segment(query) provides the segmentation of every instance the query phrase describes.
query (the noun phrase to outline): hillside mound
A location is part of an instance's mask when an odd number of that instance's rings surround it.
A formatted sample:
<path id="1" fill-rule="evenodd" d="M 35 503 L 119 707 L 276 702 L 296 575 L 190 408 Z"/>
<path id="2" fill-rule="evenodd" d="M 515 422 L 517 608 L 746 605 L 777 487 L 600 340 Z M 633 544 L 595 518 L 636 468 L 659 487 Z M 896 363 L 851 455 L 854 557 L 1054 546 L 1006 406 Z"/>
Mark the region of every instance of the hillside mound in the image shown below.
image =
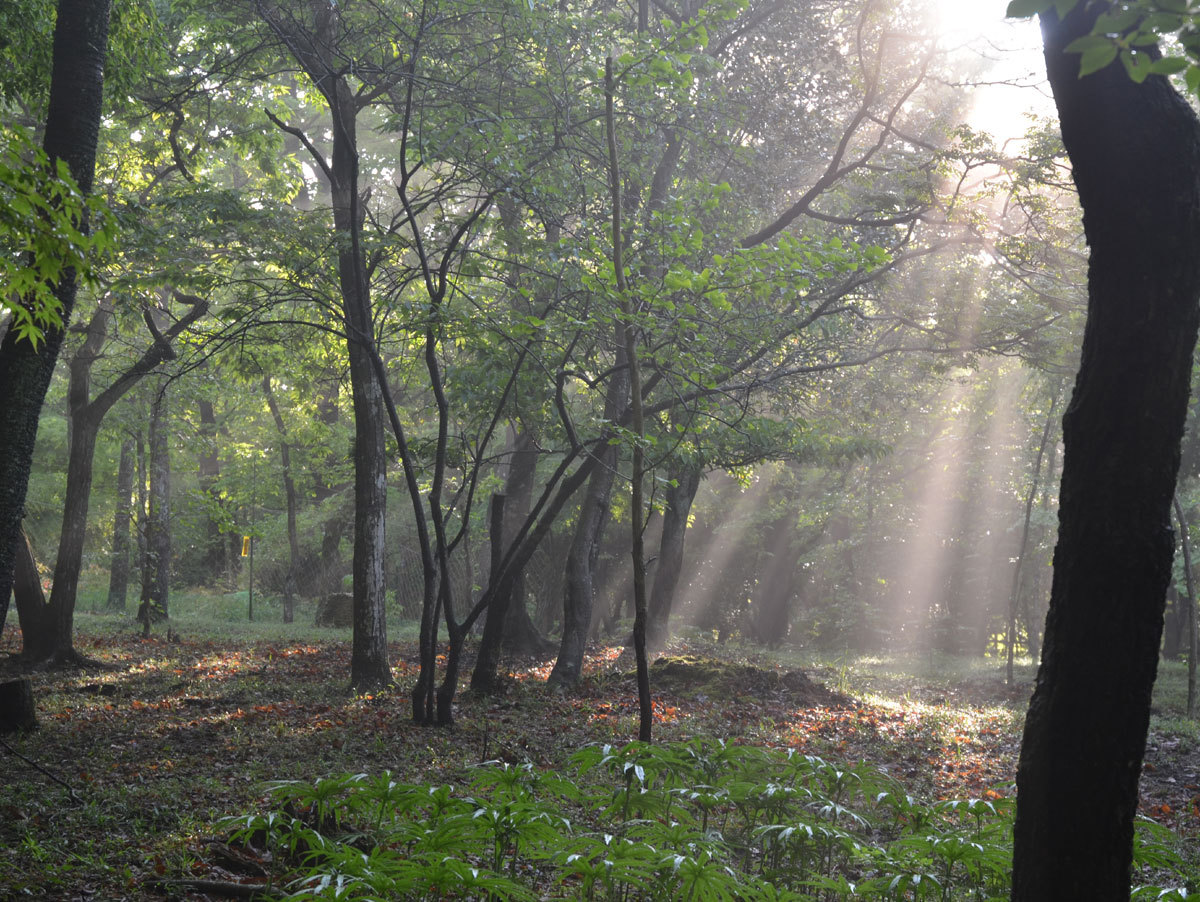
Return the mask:
<path id="1" fill-rule="evenodd" d="M 651 686 L 677 694 L 704 695 L 721 698 L 734 698 L 740 695 L 760 696 L 776 693 L 785 694 L 792 703 L 805 706 L 829 706 L 851 704 L 850 698 L 813 681 L 803 671 L 784 671 L 760 668 L 750 664 L 730 662 L 714 658 L 685 654 L 658 657 L 650 666 Z"/>

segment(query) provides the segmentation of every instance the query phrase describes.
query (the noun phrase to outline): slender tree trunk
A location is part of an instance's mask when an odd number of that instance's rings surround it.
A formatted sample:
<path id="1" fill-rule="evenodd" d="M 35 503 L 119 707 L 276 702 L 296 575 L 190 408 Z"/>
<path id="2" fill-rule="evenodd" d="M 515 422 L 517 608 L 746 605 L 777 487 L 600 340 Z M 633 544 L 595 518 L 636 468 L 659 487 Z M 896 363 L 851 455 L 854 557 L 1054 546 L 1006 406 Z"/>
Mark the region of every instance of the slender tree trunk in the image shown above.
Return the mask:
<path id="1" fill-rule="evenodd" d="M 669 620 L 682 570 L 686 529 L 691 506 L 698 490 L 702 474 L 697 466 L 683 466 L 674 473 L 675 484 L 667 489 L 659 554 L 649 604 L 647 630 L 647 644 L 650 649 L 660 649 L 670 637 Z"/>
<path id="2" fill-rule="evenodd" d="M 300 556 L 297 523 L 297 496 L 292 472 L 287 429 L 272 391 L 269 375 L 264 375 L 262 384 L 267 403 L 280 437 L 280 448 L 287 512 L 287 530 L 289 546 L 289 561 L 285 584 L 283 619 L 286 624 L 294 621 L 294 597 L 296 593 L 296 570 Z"/>
<path id="3" fill-rule="evenodd" d="M 1184 511 L 1177 494 L 1172 501 L 1180 533 L 1180 544 L 1183 556 L 1186 596 L 1183 600 L 1188 614 L 1186 620 L 1189 637 L 1186 714 L 1190 718 L 1194 716 L 1196 707 L 1197 630 L 1196 613 L 1196 596 L 1188 524 Z"/>
<path id="4" fill-rule="evenodd" d="M 171 552 L 169 418 L 167 395 L 165 385 L 157 392 L 152 406 L 149 430 L 149 510 L 147 519 L 146 558 L 142 578 L 142 594 L 137 617 L 144 624 L 144 634 L 148 635 L 152 623 L 166 620 L 169 615 L 169 581 Z"/>
<path id="5" fill-rule="evenodd" d="M 146 375 L 163 362 L 176 357 L 169 341 L 206 312 L 207 304 L 199 298 L 175 294 L 192 309 L 163 335 L 149 311 L 145 318 L 152 336 L 151 344 L 137 361 L 94 398 L 90 398 L 90 372 L 106 340 L 109 312 L 103 307 L 99 308 L 86 329 L 88 337 L 71 362 L 68 391 L 69 427 L 67 483 L 61 532 L 50 601 L 54 627 L 54 658 L 60 663 L 72 663 L 78 660 L 73 644 L 73 622 L 90 502 L 95 445 L 102 422 L 112 406 Z"/>
<path id="6" fill-rule="evenodd" d="M 61 307 L 62 327 L 48 329 L 36 348 L 9 328 L 0 344 L 0 473 L 0 597 L 8 598 L 12 586 L 14 553 L 17 546 L 41 408 L 75 303 L 76 273 L 68 269 L 53 290 Z M 43 146 L 51 161 L 63 160 L 84 195 L 92 193 L 95 156 L 102 110 L 103 76 L 108 43 L 109 0 L 60 0 L 55 24 L 50 91 Z M 88 227 L 85 221 L 79 226 L 86 235 Z"/>
<path id="7" fill-rule="evenodd" d="M 502 645 L 519 654 L 542 649 L 542 640 L 525 606 L 524 569 L 505 582 L 506 590 L 495 595 L 486 610 L 484 629 L 471 679 L 471 690 L 484 693 L 494 691 Z M 538 454 L 528 433 L 518 430 L 512 438 L 504 491 L 495 497 L 502 498 L 500 521 L 491 520 L 492 568 L 490 582 L 497 580 L 501 558 L 516 542 L 520 528 L 529 513 Z"/>
<path id="8" fill-rule="evenodd" d="M 580 680 L 587 637 L 590 628 L 595 594 L 595 570 L 599 549 L 599 543 L 609 511 L 609 502 L 618 460 L 617 448 L 613 445 L 606 445 L 595 451 L 597 464 L 588 482 L 565 566 L 563 597 L 563 628 L 557 659 L 548 680 L 549 685 L 573 686 Z M 624 405 L 616 399 L 616 389 L 624 386 L 622 395 L 628 392 L 626 368 L 621 365 L 609 386 L 609 400 L 614 403 L 606 403 L 606 420 L 611 412 Z M 623 363 L 624 351 L 619 355 Z"/>
<path id="9" fill-rule="evenodd" d="M 130 532 L 132 508 L 131 498 L 134 472 L 134 444 L 132 439 L 126 439 L 122 445 L 118 471 L 116 512 L 114 516 L 113 537 L 111 550 L 110 583 L 106 609 L 115 612 L 125 612 L 130 569 Z"/>
<path id="10" fill-rule="evenodd" d="M 1057 390 L 1052 399 L 1046 418 L 1035 461 L 1033 476 L 1026 500 L 1022 531 L 1019 549 L 1013 573 L 1009 604 L 1009 614 L 1007 638 L 1006 684 L 1012 686 L 1014 678 L 1014 663 L 1017 617 L 1023 564 L 1029 544 L 1030 525 L 1034 501 L 1038 490 L 1043 458 L 1051 435 L 1059 395 Z"/>
<path id="11" fill-rule="evenodd" d="M 1064 456 L 1053 583 L 1040 671 L 1027 716 L 1019 763 L 1012 898 L 1018 902 L 1077 900 L 1124 902 L 1129 899 L 1134 819 L 1174 545 L 1170 521 L 1197 332 L 1200 267 L 1200 122 L 1164 77 L 1153 76 L 1135 84 L 1118 63 L 1080 79 L 1078 55 L 1063 48 L 1090 30 L 1103 5 L 1081 4 L 1061 21 L 1052 13 L 1041 14 L 1047 69 L 1084 215 L 1085 234 L 1090 248 L 1087 318 L 1079 374 L 1063 423 Z"/>
<path id="12" fill-rule="evenodd" d="M 341 58 L 339 44 L 344 29 L 337 5 L 314 4 L 312 27 L 299 24 L 292 10 L 261 2 L 256 7 L 330 105 L 332 150 L 328 161 L 311 145 L 309 149 L 329 183 L 337 250 L 337 268 L 347 342 L 355 426 L 355 528 L 353 565 L 353 631 L 351 661 L 351 687 L 362 691 L 392 683 L 387 644 L 384 571 L 386 496 L 386 467 L 384 391 L 374 370 L 375 340 L 368 275 L 362 245 L 363 212 L 359 190 L 359 153 L 357 141 L 358 101 Z"/>
<path id="13" fill-rule="evenodd" d="M 219 520 L 214 514 L 223 505 L 217 487 L 220 476 L 220 458 L 218 448 L 218 429 L 215 412 L 212 402 L 201 398 L 198 402 L 200 450 L 198 456 L 198 481 L 208 509 L 205 526 L 205 543 L 202 565 L 207 583 L 216 585 L 226 576 L 228 548 Z"/>

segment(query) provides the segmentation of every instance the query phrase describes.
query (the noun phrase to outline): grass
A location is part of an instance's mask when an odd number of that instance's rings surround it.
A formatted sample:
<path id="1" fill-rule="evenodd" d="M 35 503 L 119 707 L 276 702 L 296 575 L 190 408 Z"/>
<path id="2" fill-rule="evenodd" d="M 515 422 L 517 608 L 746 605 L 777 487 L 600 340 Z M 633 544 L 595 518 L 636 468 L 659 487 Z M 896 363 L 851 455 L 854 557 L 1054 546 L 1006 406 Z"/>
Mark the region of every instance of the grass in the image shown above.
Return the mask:
<path id="1" fill-rule="evenodd" d="M 281 778 L 312 782 L 333 774 L 390 771 L 402 782 L 468 787 L 479 761 L 498 760 L 544 773 L 565 772 L 572 755 L 594 743 L 622 744 L 636 733 L 636 693 L 629 675 L 612 669 L 617 650 L 595 649 L 582 687 L 563 696 L 543 690 L 548 662 L 530 661 L 513 668 L 505 695 L 496 699 L 461 694 L 454 729 L 418 728 L 410 722 L 407 690 L 416 676 L 412 625 L 390 624 L 397 690 L 358 696 L 348 692 L 349 630 L 314 629 L 311 606 L 300 606 L 293 625 L 270 619 L 277 608 L 256 598 L 256 622 L 245 621 L 244 596 L 197 593 L 172 597 L 172 624 L 181 641 L 168 642 L 160 629 L 147 641 L 131 617 L 81 612 L 77 619 L 79 649 L 108 665 L 102 671 L 34 673 L 41 729 L 8 743 L 37 766 L 3 752 L 7 789 L 0 803 L 0 898 L 160 899 L 154 880 L 164 876 L 220 873 L 213 853 L 227 837 L 223 818 L 271 810 L 266 785 Z M 867 761 L 922 798 L 1009 796 L 1033 665 L 1022 663 L 1016 689 L 1005 687 L 1001 663 L 948 657 L 819 655 L 789 649 L 773 652 L 691 638 L 675 650 L 722 657 L 766 671 L 805 669 L 815 680 L 854 697 L 845 704 L 814 704 L 787 692 L 749 684 L 660 687 L 656 694 L 656 738 L 664 743 L 706 739 L 798 750 L 848 768 Z M 1193 839 L 1200 834 L 1200 813 L 1192 802 L 1199 744 L 1195 722 L 1181 719 L 1185 667 L 1162 668 L 1145 778 L 1143 812 Z M 16 650 L 11 632 L 0 649 Z"/>

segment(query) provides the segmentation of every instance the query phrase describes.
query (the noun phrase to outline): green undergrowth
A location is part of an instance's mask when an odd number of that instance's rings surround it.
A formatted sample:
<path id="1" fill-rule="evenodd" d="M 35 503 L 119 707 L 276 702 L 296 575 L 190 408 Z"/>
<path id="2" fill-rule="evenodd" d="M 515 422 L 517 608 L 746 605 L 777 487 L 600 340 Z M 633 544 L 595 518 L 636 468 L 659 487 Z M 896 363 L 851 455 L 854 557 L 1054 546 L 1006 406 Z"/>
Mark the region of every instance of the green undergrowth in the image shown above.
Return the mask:
<path id="1" fill-rule="evenodd" d="M 477 765 L 458 786 L 400 782 L 389 771 L 331 776 L 312 781 L 278 781 L 269 786 L 270 811 L 227 820 L 234 841 L 264 852 L 287 869 L 275 882 L 277 898 L 359 900 L 385 899 L 780 900 L 1001 900 L 1009 894 L 1013 802 L 992 791 L 979 798 L 930 802 L 914 797 L 881 769 L 867 765 L 848 767 L 792 751 L 700 739 L 655 745 L 587 746 L 562 771 L 493 761 Z M 1136 866 L 1165 883 L 1186 883 L 1174 835 L 1150 821 L 1141 821 L 1135 851 Z M 1183 889 L 1140 886 L 1134 899 L 1200 900 Z"/>

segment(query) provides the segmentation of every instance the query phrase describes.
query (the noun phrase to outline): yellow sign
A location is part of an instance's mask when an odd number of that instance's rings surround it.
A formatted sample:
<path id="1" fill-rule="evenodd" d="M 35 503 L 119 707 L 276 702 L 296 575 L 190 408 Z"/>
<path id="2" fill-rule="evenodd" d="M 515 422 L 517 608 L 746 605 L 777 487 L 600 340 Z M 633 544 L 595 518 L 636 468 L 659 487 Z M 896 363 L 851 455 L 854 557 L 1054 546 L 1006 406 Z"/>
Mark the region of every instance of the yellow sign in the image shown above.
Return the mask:
<path id="1" fill-rule="evenodd" d="M 248 557 L 250 552 L 251 536 L 244 536 L 241 554 L 242 557 Z"/>

